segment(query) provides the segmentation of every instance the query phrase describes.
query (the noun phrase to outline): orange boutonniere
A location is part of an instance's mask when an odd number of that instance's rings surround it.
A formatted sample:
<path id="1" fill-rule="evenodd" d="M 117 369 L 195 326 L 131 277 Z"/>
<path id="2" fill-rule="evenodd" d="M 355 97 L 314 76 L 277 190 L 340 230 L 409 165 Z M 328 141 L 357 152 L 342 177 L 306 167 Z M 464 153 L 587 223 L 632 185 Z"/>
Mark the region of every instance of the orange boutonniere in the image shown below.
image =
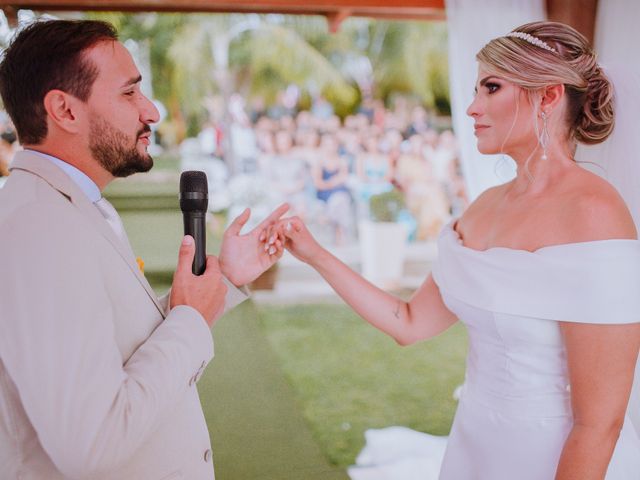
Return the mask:
<path id="1" fill-rule="evenodd" d="M 140 258 L 142 257 L 137 257 L 136 260 L 139 269 L 142 274 L 144 275 L 144 261 Z"/>

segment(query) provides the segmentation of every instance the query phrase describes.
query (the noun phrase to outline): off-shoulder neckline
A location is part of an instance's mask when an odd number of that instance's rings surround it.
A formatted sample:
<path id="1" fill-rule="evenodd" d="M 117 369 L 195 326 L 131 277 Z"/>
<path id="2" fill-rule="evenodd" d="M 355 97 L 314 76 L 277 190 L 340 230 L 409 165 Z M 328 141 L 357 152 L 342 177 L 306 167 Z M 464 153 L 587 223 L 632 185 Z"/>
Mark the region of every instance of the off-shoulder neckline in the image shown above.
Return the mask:
<path id="1" fill-rule="evenodd" d="M 519 249 L 503 246 L 496 246 L 481 250 L 466 246 L 463 241 L 459 233 L 455 228 L 459 218 L 457 218 L 445 225 L 444 230 L 448 232 L 456 241 L 455 243 L 463 250 L 476 254 L 488 254 L 492 252 L 496 252 L 503 251 L 534 255 L 542 252 L 568 248 L 586 247 L 590 245 L 597 245 L 617 243 L 629 244 L 637 244 L 640 248 L 640 240 L 636 239 L 613 239 L 593 240 L 577 242 L 554 244 L 541 247 L 534 250 Z"/>

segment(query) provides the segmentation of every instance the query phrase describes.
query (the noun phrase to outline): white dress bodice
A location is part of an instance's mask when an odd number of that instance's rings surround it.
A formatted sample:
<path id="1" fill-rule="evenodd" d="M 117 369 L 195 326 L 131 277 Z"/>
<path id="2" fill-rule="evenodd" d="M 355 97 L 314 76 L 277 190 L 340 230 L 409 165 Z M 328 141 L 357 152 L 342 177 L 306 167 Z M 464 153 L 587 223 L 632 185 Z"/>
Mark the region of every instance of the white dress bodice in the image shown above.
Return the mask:
<path id="1" fill-rule="evenodd" d="M 439 239 L 439 257 L 433 269 L 433 277 L 447 306 L 468 327 L 469 337 L 466 376 L 459 407 L 453 425 L 441 473 L 442 480 L 484 479 L 489 480 L 515 479 L 526 480 L 553 479 L 562 448 L 572 425 L 571 397 L 565 349 L 558 321 L 609 324 L 640 322 L 640 240 L 606 240 L 550 246 L 532 252 L 499 247 L 481 251 L 465 247 L 451 224 L 444 228 Z M 626 421 L 608 471 L 607 480 L 640 480 L 640 440 L 630 423 Z"/>

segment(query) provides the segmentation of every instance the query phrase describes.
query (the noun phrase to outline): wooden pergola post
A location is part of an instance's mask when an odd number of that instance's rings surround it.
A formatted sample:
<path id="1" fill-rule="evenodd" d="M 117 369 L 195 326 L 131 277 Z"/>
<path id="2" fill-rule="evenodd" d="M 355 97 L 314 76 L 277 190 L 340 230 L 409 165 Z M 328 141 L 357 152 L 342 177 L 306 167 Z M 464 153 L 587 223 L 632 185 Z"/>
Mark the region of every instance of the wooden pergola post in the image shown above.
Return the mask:
<path id="1" fill-rule="evenodd" d="M 16 27 L 18 23 L 18 19 L 17 15 L 18 9 L 12 6 L 8 5 L 4 5 L 3 7 L 2 5 L 2 10 L 11 28 L 15 28 Z"/>
<path id="2" fill-rule="evenodd" d="M 587 37 L 590 43 L 593 43 L 598 2 L 598 0 L 574 0 L 570 1 L 564 0 L 546 0 L 547 15 L 549 20 L 564 23 L 571 26 Z"/>

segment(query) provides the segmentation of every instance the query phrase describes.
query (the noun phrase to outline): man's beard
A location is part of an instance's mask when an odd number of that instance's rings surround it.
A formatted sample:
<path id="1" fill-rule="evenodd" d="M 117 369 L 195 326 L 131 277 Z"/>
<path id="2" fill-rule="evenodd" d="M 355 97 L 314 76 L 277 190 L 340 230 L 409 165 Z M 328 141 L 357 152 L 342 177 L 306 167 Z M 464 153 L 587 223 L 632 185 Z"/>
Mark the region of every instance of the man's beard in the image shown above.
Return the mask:
<path id="1" fill-rule="evenodd" d="M 103 117 L 95 116 L 90 119 L 90 134 L 89 147 L 93 156 L 100 164 L 104 168 L 115 177 L 126 177 L 136 173 L 149 171 L 153 165 L 153 158 L 148 154 L 141 154 L 137 148 L 137 140 L 140 135 L 150 131 L 149 125 L 145 125 L 136 135 L 136 142 L 133 146 L 129 146 L 130 140 L 124 133 L 118 130 Z"/>

